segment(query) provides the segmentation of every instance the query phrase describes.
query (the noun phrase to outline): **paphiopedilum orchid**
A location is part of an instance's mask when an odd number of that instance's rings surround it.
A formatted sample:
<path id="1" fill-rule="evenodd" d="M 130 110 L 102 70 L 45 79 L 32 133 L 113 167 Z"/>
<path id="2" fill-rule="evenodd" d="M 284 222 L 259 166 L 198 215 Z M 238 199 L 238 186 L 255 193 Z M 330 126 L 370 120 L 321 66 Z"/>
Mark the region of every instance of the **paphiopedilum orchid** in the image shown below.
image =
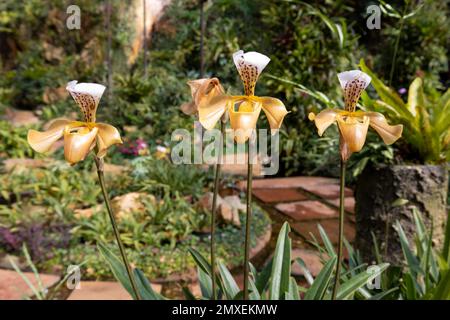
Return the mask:
<path id="1" fill-rule="evenodd" d="M 84 121 L 76 121 L 65 119 L 56 119 L 49 123 L 48 129 L 42 132 L 34 130 L 29 130 L 28 135 L 28 142 L 35 151 L 41 153 L 49 151 L 53 144 L 61 138 L 64 138 L 64 153 L 66 161 L 72 165 L 85 159 L 86 155 L 97 145 L 97 157 L 101 158 L 105 156 L 108 148 L 112 145 L 122 143 L 119 131 L 114 127 L 108 124 L 96 122 L 96 114 L 99 102 L 106 87 L 95 83 L 77 83 L 77 81 L 72 81 L 67 84 L 67 89 L 80 108 L 84 116 Z"/>
<path id="2" fill-rule="evenodd" d="M 340 182 L 339 225 L 338 254 L 336 268 L 336 274 L 332 294 L 332 300 L 336 299 L 339 286 L 342 258 L 345 206 L 345 179 L 346 163 L 353 152 L 359 152 L 365 144 L 369 125 L 378 133 L 386 144 L 391 144 L 400 138 L 403 129 L 403 125 L 389 125 L 382 113 L 372 112 L 356 111 L 357 104 L 362 93 L 370 83 L 371 77 L 359 70 L 353 70 L 344 72 L 338 74 L 339 81 L 343 90 L 345 107 L 344 109 L 327 109 L 316 115 L 312 113 L 309 114 L 309 119 L 315 122 L 320 137 L 330 125 L 337 122 L 340 134 L 340 149 L 341 159 Z"/>
<path id="3" fill-rule="evenodd" d="M 66 161 L 73 165 L 80 161 L 84 160 L 87 155 L 93 148 L 97 146 L 97 151 L 95 161 L 100 185 L 116 240 L 131 284 L 132 289 L 131 293 L 136 300 L 141 298 L 137 288 L 137 284 L 130 265 L 128 261 L 115 218 L 105 184 L 103 166 L 104 168 L 104 157 L 109 147 L 114 144 L 121 144 L 122 140 L 118 131 L 116 128 L 108 124 L 96 122 L 96 114 L 99 103 L 106 86 L 94 83 L 77 83 L 77 81 L 72 81 L 67 84 L 67 89 L 80 108 L 84 116 L 84 121 L 75 121 L 64 119 L 57 119 L 52 121 L 49 125 L 47 131 L 41 132 L 34 130 L 28 131 L 28 142 L 33 149 L 38 152 L 47 152 L 56 141 L 63 137 L 64 139 L 64 153 Z"/>
<path id="4" fill-rule="evenodd" d="M 346 162 L 353 152 L 359 152 L 364 145 L 366 138 L 369 125 L 377 132 L 386 144 L 390 145 L 400 138 L 403 129 L 403 125 L 389 125 L 384 117 L 381 113 L 373 112 L 366 112 L 356 109 L 358 101 L 362 93 L 370 83 L 371 77 L 359 70 L 345 71 L 337 75 L 344 93 L 345 109 L 328 109 L 321 111 L 319 114 L 309 113 L 309 119 L 315 122 L 320 137 L 330 125 L 337 122 L 340 133 L 340 148 L 342 160 Z"/>
<path id="5" fill-rule="evenodd" d="M 212 129 L 225 112 L 229 112 L 230 126 L 234 131 L 236 143 L 244 143 L 248 140 L 256 126 L 261 109 L 265 112 L 272 130 L 279 129 L 285 116 L 288 112 L 282 102 L 278 99 L 270 97 L 259 97 L 254 95 L 256 83 L 261 73 L 270 61 L 268 57 L 257 52 L 250 52 L 244 53 L 241 49 L 233 54 L 233 59 L 242 81 L 244 85 L 244 91 L 245 95 L 234 96 L 226 95 L 219 95 L 207 101 L 201 102 L 198 108 L 199 116 L 199 120 L 205 129 Z"/>

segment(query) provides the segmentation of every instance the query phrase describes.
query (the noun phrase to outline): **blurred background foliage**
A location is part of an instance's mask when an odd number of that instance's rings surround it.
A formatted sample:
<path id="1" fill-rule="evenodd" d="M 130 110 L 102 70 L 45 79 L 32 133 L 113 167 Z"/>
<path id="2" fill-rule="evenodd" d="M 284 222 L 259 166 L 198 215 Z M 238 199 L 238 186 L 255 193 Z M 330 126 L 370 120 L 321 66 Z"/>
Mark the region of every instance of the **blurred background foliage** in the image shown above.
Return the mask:
<path id="1" fill-rule="evenodd" d="M 308 112 L 324 108 L 321 103 L 294 85 L 271 78 L 271 75 L 303 85 L 312 90 L 324 92 L 339 104 L 342 100 L 336 72 L 355 67 L 362 57 L 374 72 L 400 92 L 417 76 L 424 78 L 425 87 L 441 90 L 449 85 L 448 57 L 450 36 L 448 1 L 390 1 L 387 12 L 382 13 L 380 30 L 369 30 L 366 25 L 367 6 L 381 2 L 348 0 L 286 1 L 261 0 L 257 1 L 216 0 L 205 2 L 206 33 L 205 38 L 205 67 L 208 76 L 218 76 L 230 92 L 239 92 L 242 88 L 230 56 L 238 49 L 260 51 L 270 56 L 272 60 L 258 84 L 257 94 L 269 93 L 283 100 L 291 111 L 282 129 L 282 168 L 280 175 L 303 174 L 337 175 L 332 164 L 338 159 L 335 136 L 333 132 L 318 140 L 314 127 L 306 118 Z M 39 111 L 44 119 L 71 114 L 75 109 L 63 88 L 68 79 L 106 83 L 107 75 L 106 61 L 107 31 L 105 17 L 106 5 L 87 1 L 78 1 L 82 10 L 81 31 L 67 30 L 65 25 L 67 1 L 56 0 L 19 2 L 7 0 L 0 3 L 0 71 L 0 105 Z M 186 80 L 199 77 L 199 49 L 200 35 L 199 6 L 197 0 L 173 0 L 153 29 L 149 45 L 147 78 L 143 71 L 143 53 L 131 66 L 127 61 L 134 30 L 129 21 L 130 11 L 124 1 L 110 0 L 113 7 L 111 21 L 112 46 L 113 100 L 103 100 L 99 118 L 111 121 L 123 130 L 130 126 L 139 128 L 140 135 L 151 145 L 155 140 L 170 145 L 170 134 L 174 128 L 192 128 L 192 119 L 182 114 L 178 107 L 190 98 Z M 390 79 L 394 53 L 398 41 L 394 70 Z M 378 149 L 377 138 L 370 138 Z"/>
<path id="2" fill-rule="evenodd" d="M 118 126 L 126 143 L 108 153 L 107 163 L 124 164 L 132 168 L 132 175 L 122 175 L 108 181 L 113 197 L 127 192 L 145 191 L 156 195 L 159 203 L 146 206 L 146 216 L 122 224 L 124 234 L 137 234 L 137 242 L 126 242 L 127 246 L 140 249 L 142 243 L 159 245 L 171 260 L 147 262 L 139 259 L 157 259 L 156 255 L 144 254 L 132 259 L 150 267 L 149 275 L 164 276 L 187 262 L 185 255 L 174 255 L 174 243 L 188 246 L 203 239 L 195 235 L 204 227 L 205 213 L 192 215 L 192 204 L 212 183 L 205 173 L 185 167 L 175 167 L 168 160 L 156 161 L 155 152 L 159 146 L 170 148 L 172 131 L 180 127 L 193 131 L 193 118 L 183 114 L 178 107 L 191 98 L 186 81 L 199 77 L 200 25 L 198 0 L 173 0 L 153 29 L 149 38 L 147 59 L 148 65 L 145 76 L 142 50 L 135 61 L 129 63 L 132 41 L 136 37 L 130 1 L 108 0 L 112 4 L 110 30 L 106 23 L 106 1 L 78 0 L 77 4 L 81 9 L 81 30 L 68 30 L 65 24 L 67 17 L 66 8 L 73 3 L 65 0 L 2 0 L 0 4 L 0 115 L 10 108 L 34 111 L 43 122 L 56 117 L 80 117 L 77 108 L 65 89 L 66 82 L 74 80 L 107 84 L 108 74 L 107 53 L 108 31 L 111 35 L 113 86 L 109 88 L 100 104 L 98 119 Z M 450 49 L 449 0 L 396 0 L 383 7 L 380 30 L 366 28 L 367 6 L 385 3 L 374 0 L 313 0 L 304 2 L 292 0 L 210 0 L 205 3 L 206 32 L 204 53 L 206 76 L 218 76 L 228 92 L 238 93 L 243 90 L 231 57 L 238 49 L 259 51 L 272 59 L 258 83 L 255 94 L 273 96 L 282 99 L 290 112 L 281 129 L 281 158 L 279 175 L 338 175 L 338 134 L 335 127 L 319 139 L 314 124 L 307 119 L 308 113 L 329 106 L 342 105 L 342 95 L 336 73 L 357 67 L 361 57 L 379 78 L 396 90 L 404 100 L 410 83 L 417 77 L 423 78 L 424 92 L 441 92 L 450 85 L 448 58 Z M 24 241 L 37 262 L 47 246 L 56 247 L 53 258 L 62 259 L 70 248 L 71 255 L 89 258 L 93 277 L 110 273 L 100 260 L 93 244 L 97 236 L 113 239 L 104 212 L 80 222 L 73 214 L 74 210 L 92 207 L 101 202 L 92 167 L 91 158 L 72 170 L 63 165 L 21 173 L 1 175 L 0 220 L 0 239 L 7 240 L 10 252 L 18 251 Z M 351 171 L 355 177 L 369 161 L 394 163 L 418 161 L 402 151 L 401 144 L 386 147 L 376 135 L 369 132 L 366 148 L 351 158 Z M 38 158 L 26 143 L 27 127 L 17 127 L 5 120 L 0 120 L 0 158 Z M 225 226 L 236 242 L 223 241 L 222 255 L 239 256 L 235 252 L 240 235 L 240 229 Z M 150 221 L 157 222 L 148 230 L 138 229 Z M 62 161 L 62 149 L 51 157 Z M 375 89 L 369 87 L 369 96 L 376 97 Z M 72 247 L 69 242 L 89 244 Z M 62 235 L 60 239 L 53 239 L 58 232 Z M 25 214 L 33 211 L 36 217 Z"/>

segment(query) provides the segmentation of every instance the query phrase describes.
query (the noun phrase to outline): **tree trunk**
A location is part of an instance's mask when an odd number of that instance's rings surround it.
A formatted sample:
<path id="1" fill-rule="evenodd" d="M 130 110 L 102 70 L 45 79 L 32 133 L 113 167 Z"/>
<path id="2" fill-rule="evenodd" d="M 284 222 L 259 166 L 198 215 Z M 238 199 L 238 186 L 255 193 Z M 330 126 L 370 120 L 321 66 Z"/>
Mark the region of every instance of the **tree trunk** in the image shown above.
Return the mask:
<path id="1" fill-rule="evenodd" d="M 447 215 L 448 172 L 446 166 L 416 165 L 396 165 L 390 166 L 379 165 L 375 166 L 368 166 L 359 177 L 356 188 L 356 247 L 360 250 L 363 260 L 370 263 L 375 259 L 373 235 L 374 233 L 383 261 L 399 266 L 404 259 L 398 235 L 392 226 L 396 221 L 400 222 L 411 244 L 413 244 L 415 233 L 415 225 L 413 215 L 413 208 L 416 207 L 421 214 L 425 224 L 429 228 L 434 225 L 433 242 L 436 247 L 441 248 L 443 243 L 445 226 Z"/>

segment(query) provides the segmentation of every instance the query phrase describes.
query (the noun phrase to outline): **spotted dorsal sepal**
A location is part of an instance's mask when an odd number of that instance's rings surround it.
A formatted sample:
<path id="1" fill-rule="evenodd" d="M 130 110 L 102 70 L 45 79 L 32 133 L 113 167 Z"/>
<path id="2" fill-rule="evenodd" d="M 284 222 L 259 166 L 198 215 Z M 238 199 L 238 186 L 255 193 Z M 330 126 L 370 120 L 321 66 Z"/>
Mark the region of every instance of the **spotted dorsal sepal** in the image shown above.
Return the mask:
<path id="1" fill-rule="evenodd" d="M 339 81 L 344 92 L 345 111 L 355 112 L 357 104 L 362 93 L 370 83 L 371 79 L 368 75 L 361 71 L 357 70 L 350 71 L 344 72 L 338 74 Z"/>
<path id="2" fill-rule="evenodd" d="M 72 81 L 68 83 L 66 88 L 69 92 L 80 108 L 83 114 L 85 122 L 96 122 L 96 113 L 99 102 L 101 98 L 106 87 L 102 85 L 94 83 L 81 83 L 77 84 L 77 81 Z"/>
<path id="3" fill-rule="evenodd" d="M 251 52 L 245 53 L 241 50 L 233 54 L 233 59 L 240 76 L 243 82 L 245 95 L 250 96 L 254 95 L 256 83 L 259 77 L 259 76 L 270 60 L 267 56 L 256 52 Z"/>
<path id="4" fill-rule="evenodd" d="M 75 93 L 71 93 L 74 99 L 80 108 L 83 114 L 86 123 L 87 122 L 95 122 L 96 118 L 96 112 L 97 104 L 94 98 L 94 97 L 91 96 L 87 94 L 78 93 L 74 92 Z"/>

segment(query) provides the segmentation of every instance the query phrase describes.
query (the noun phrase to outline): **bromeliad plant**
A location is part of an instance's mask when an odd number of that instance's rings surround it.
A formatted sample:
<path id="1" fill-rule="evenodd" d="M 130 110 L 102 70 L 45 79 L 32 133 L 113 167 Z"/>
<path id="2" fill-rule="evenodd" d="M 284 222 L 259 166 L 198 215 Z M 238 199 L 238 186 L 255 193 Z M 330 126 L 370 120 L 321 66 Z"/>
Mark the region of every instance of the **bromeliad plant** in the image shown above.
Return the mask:
<path id="1" fill-rule="evenodd" d="M 100 185 L 110 219 L 126 270 L 136 298 L 140 300 L 140 297 L 131 267 L 128 261 L 111 206 L 104 179 L 104 157 L 109 147 L 115 144 L 121 144 L 122 142 L 119 131 L 114 127 L 108 124 L 96 122 L 96 111 L 101 98 L 106 87 L 102 85 L 93 83 L 77 83 L 77 81 L 70 81 L 66 88 L 79 106 L 84 116 L 84 121 L 74 121 L 66 119 L 56 119 L 50 122 L 47 131 L 41 132 L 34 130 L 29 130 L 27 139 L 30 146 L 37 152 L 43 153 L 48 152 L 54 143 L 62 137 L 64 140 L 64 154 L 67 162 L 72 165 L 84 160 L 91 150 L 96 149 L 94 159 L 97 167 L 97 171 Z"/>
<path id="2" fill-rule="evenodd" d="M 210 90 L 205 90 L 205 98 L 198 101 L 198 110 L 199 120 L 203 127 L 208 130 L 213 129 L 218 121 L 222 118 L 222 137 L 224 132 L 224 128 L 223 119 L 227 113 L 230 120 L 230 125 L 233 130 L 234 140 L 239 144 L 245 144 L 248 140 L 248 153 L 247 160 L 248 164 L 246 198 L 247 200 L 246 209 L 245 251 L 244 256 L 244 299 L 248 299 L 249 295 L 249 274 L 250 266 L 249 262 L 250 242 L 251 204 L 253 163 L 253 159 L 250 159 L 250 146 L 251 140 L 255 141 L 256 134 L 255 130 L 261 109 L 266 113 L 272 133 L 279 129 L 285 116 L 288 112 L 282 102 L 278 99 L 270 97 L 259 97 L 254 95 L 256 83 L 261 73 L 270 61 L 268 57 L 257 52 L 252 52 L 244 53 L 241 49 L 233 54 L 233 60 L 243 83 L 244 87 L 244 95 L 235 96 L 224 94 L 222 90 L 211 91 L 217 94 L 207 95 Z M 216 168 L 216 180 L 214 194 L 216 197 L 218 190 L 218 171 Z M 211 268 L 214 268 L 215 264 L 213 260 L 213 243 L 212 241 Z M 213 282 L 213 299 L 216 295 L 215 280 Z M 222 150 L 218 156 L 220 162 Z M 215 207 L 213 203 L 213 216 L 215 211 Z M 197 94 L 202 93 L 198 89 Z"/>
<path id="3" fill-rule="evenodd" d="M 371 110 L 384 113 L 391 120 L 403 124 L 405 131 L 404 139 L 416 157 L 421 163 L 442 163 L 450 159 L 450 88 L 442 95 L 436 92 L 425 94 L 423 80 L 418 77 L 410 84 L 406 103 L 395 90 L 385 85 L 367 66 L 362 59 L 360 65 L 361 69 L 372 77 L 372 83 L 380 99 L 374 100 L 370 99 L 367 95 L 363 95 L 364 105 Z"/>
<path id="4" fill-rule="evenodd" d="M 376 112 L 367 112 L 356 110 L 358 101 L 362 93 L 369 84 L 371 80 L 370 76 L 359 70 L 353 70 L 337 74 L 344 94 L 345 109 L 326 109 L 316 115 L 313 113 L 309 113 L 309 119 L 315 122 L 320 137 L 328 127 L 334 123 L 338 124 L 340 136 L 340 152 L 341 158 L 340 181 L 339 229 L 339 237 L 338 258 L 335 281 L 332 298 L 336 300 L 339 285 L 342 260 L 343 233 L 344 223 L 344 196 L 346 163 L 353 152 L 358 152 L 363 148 L 366 138 L 369 126 L 373 128 L 380 136 L 387 145 L 394 143 L 402 135 L 403 125 L 396 125 L 392 126 L 388 124 L 383 114 Z"/>

